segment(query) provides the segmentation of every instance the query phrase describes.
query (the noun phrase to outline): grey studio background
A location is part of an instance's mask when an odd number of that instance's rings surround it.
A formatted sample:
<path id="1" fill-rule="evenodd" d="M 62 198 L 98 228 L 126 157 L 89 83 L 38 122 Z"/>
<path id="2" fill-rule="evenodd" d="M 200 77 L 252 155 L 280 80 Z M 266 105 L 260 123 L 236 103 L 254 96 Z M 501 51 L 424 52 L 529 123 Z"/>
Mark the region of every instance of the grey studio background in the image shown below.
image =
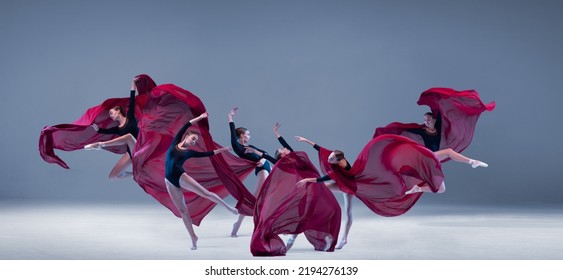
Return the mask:
<path id="1" fill-rule="evenodd" d="M 172 83 L 191 91 L 200 97 L 209 111 L 211 132 L 216 141 L 225 145 L 229 143 L 227 113 L 234 106 L 240 107 L 234 123 L 250 128 L 253 144 L 273 152 L 278 146 L 271 129 L 277 120 L 282 124 L 281 133 L 296 150 L 304 150 L 317 165 L 316 151 L 309 146 L 294 141 L 293 135 L 304 136 L 324 146 L 344 150 L 351 163 L 371 137 L 375 128 L 396 121 L 420 123 L 428 108 L 416 105 L 420 92 L 432 87 L 478 90 L 484 102 L 497 101 L 497 109 L 481 114 L 472 144 L 463 154 L 487 162 L 490 167 L 474 169 L 453 161 L 444 165 L 447 192 L 439 195 L 426 194 L 410 212 L 415 212 L 427 205 L 464 205 L 469 208 L 494 207 L 546 207 L 560 209 L 563 199 L 562 144 L 563 35 L 563 4 L 558 1 L 433 1 L 1 1 L 0 6 L 0 92 L 2 99 L 0 130 L 0 203 L 34 204 L 85 203 L 117 204 L 136 203 L 156 205 L 161 216 L 173 216 L 142 191 L 132 179 L 112 183 L 106 178 L 119 156 L 106 152 L 94 151 L 56 152 L 71 166 L 70 171 L 42 161 L 37 149 L 39 133 L 44 126 L 73 122 L 88 108 L 112 97 L 127 97 L 132 78 L 139 73 L 148 73 L 157 84 Z M 251 175 L 245 183 L 254 190 L 255 178 Z M 179 219 L 174 226 L 181 230 Z"/>

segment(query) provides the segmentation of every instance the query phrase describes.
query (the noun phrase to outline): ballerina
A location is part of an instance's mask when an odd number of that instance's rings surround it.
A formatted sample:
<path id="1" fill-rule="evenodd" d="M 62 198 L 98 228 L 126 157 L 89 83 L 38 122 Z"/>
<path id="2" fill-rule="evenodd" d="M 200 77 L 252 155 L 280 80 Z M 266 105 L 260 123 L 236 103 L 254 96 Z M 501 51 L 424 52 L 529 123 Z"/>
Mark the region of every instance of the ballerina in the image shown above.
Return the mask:
<path id="1" fill-rule="evenodd" d="M 267 152 L 249 144 L 250 136 L 250 131 L 243 127 L 235 128 L 233 118 L 239 108 L 235 107 L 229 112 L 228 116 L 231 138 L 232 149 L 239 157 L 256 163 L 255 174 L 257 177 L 257 185 L 254 194 L 254 198 L 259 194 L 261 187 L 271 171 L 270 165 L 266 159 L 256 153 L 246 152 L 246 149 L 250 147 L 254 150 L 259 151 L 264 154 Z M 245 216 L 241 213 L 237 220 L 233 225 L 231 237 L 236 237 Z"/>
<path id="2" fill-rule="evenodd" d="M 324 181 L 326 186 L 333 190 L 339 190 L 345 194 L 345 214 L 347 218 L 344 234 L 342 235 L 336 248 L 341 248 L 346 245 L 349 232 L 352 224 L 351 200 L 352 194 L 360 200 L 373 212 L 382 216 L 389 217 L 401 215 L 407 212 L 416 202 L 422 194 L 405 195 L 405 191 L 409 189 L 414 185 L 427 186 L 436 193 L 444 178 L 439 161 L 431 151 L 416 142 L 405 137 L 394 135 L 384 135 L 372 139 L 361 151 L 353 165 L 348 162 L 341 151 L 334 151 L 326 149 L 307 139 L 296 135 L 297 140 L 312 145 L 319 153 L 319 161 L 322 169 L 326 176 L 305 178 L 296 183 L 300 186 Z M 329 184 L 328 180 L 334 181 Z"/>
<path id="3" fill-rule="evenodd" d="M 318 171 L 310 161 L 304 152 L 294 151 L 279 132 L 280 124 L 276 123 L 273 129 L 275 135 L 282 147 L 277 149 L 274 157 L 250 147 L 246 149 L 246 153 L 254 153 L 270 161 L 274 166 L 268 178 L 263 184 L 260 192 L 257 197 L 254 218 L 255 225 L 251 240 L 251 251 L 254 256 L 274 256 L 285 255 L 291 249 L 298 234 L 303 233 L 309 242 L 319 251 L 334 251 L 340 228 L 341 211 L 337 201 L 329 189 L 325 188 L 299 188 L 296 184 L 300 179 L 312 176 L 319 176 Z M 292 235 L 284 245 L 277 234 L 288 234 Z"/>
<path id="4" fill-rule="evenodd" d="M 303 187 L 305 184 L 315 182 L 322 183 L 331 190 L 341 192 L 343 193 L 344 203 L 344 209 L 346 220 L 344 231 L 335 249 L 342 249 L 347 243 L 347 238 L 353 222 L 352 213 L 352 191 L 345 191 L 338 187 L 334 181 L 329 182 L 331 179 L 329 175 L 324 175 L 326 176 L 315 178 L 307 178 L 300 180 L 297 184 L 298 187 Z M 334 168 L 348 172 L 351 170 L 351 165 L 345 157 L 343 152 L 339 150 L 335 150 L 328 156 L 328 162 L 335 167 Z M 301 136 L 295 136 L 297 141 L 307 143 L 314 147 L 318 151 L 320 151 L 320 146 L 313 142 Z M 288 243 L 293 244 L 295 238 L 294 236 L 288 240 Z"/>
<path id="5" fill-rule="evenodd" d="M 436 118 L 432 112 L 427 112 L 424 116 L 424 126 L 419 128 L 410 128 L 405 131 L 421 136 L 424 142 L 424 145 L 434 153 L 441 162 L 450 159 L 459 162 L 469 164 L 472 168 L 483 167 L 489 167 L 486 163 L 478 160 L 469 158 L 457 152 L 450 148 L 440 149 L 441 131 L 441 117 L 438 112 Z M 418 192 L 433 192 L 428 186 L 422 186 L 415 185 L 413 188 L 405 192 L 405 194 L 410 194 Z M 445 184 L 442 184 L 437 193 L 441 193 L 445 192 Z"/>
<path id="6" fill-rule="evenodd" d="M 135 103 L 136 87 L 135 82 L 139 79 L 136 77 L 132 80 L 128 109 L 125 115 L 123 107 L 115 106 L 109 110 L 109 117 L 114 121 L 118 122 L 118 126 L 110 128 L 100 128 L 95 123 L 91 125 L 94 130 L 101 134 L 110 134 L 120 136 L 107 141 L 103 141 L 90 144 L 84 146 L 84 149 L 89 150 L 99 150 L 106 147 L 126 145 L 127 149 L 127 153 L 123 155 L 113 167 L 109 175 L 110 180 L 114 180 L 131 177 L 133 173 L 125 170 L 131 165 L 131 159 L 135 151 L 136 139 L 138 137 L 139 131 L 137 120 L 135 116 Z"/>
<path id="7" fill-rule="evenodd" d="M 192 192 L 200 196 L 223 206 L 233 214 L 238 214 L 238 210 L 225 202 L 216 194 L 207 190 L 200 184 L 190 176 L 186 172 L 182 166 L 187 159 L 198 157 L 208 157 L 230 150 L 229 146 L 206 152 L 198 152 L 189 148 L 195 145 L 199 137 L 196 133 L 190 131 L 183 135 L 190 126 L 207 117 L 208 113 L 204 113 L 199 116 L 191 120 L 182 127 L 175 137 L 166 154 L 166 168 L 165 183 L 169 194 L 174 204 L 178 208 L 185 226 L 192 240 L 192 250 L 196 250 L 198 238 L 194 231 L 191 218 L 184 200 L 183 190 Z"/>
<path id="8" fill-rule="evenodd" d="M 55 149 L 67 151 L 71 151 L 87 148 L 101 149 L 97 142 L 110 140 L 131 133 L 134 139 L 139 131 L 137 127 L 135 115 L 137 99 L 145 100 L 147 95 L 156 85 L 150 76 L 145 74 L 141 74 L 136 76 L 133 80 L 131 88 L 131 93 L 129 98 L 112 98 L 108 99 L 96 106 L 89 108 L 80 118 L 69 124 L 59 124 L 51 126 L 45 126 L 42 130 L 39 139 L 39 151 L 42 158 L 49 163 L 55 163 L 66 169 L 70 168 L 60 157 L 55 154 Z M 110 174 L 111 179 L 131 176 L 131 173 L 124 173 L 125 168 L 130 165 L 131 153 L 133 149 L 128 146 L 125 138 L 120 144 L 109 146 L 104 146 L 105 150 L 118 154 L 130 153 L 120 159 Z M 97 126 L 111 126 L 115 127 L 106 130 Z M 125 107 L 128 114 L 124 113 Z M 136 90 L 137 97 L 133 91 Z M 116 119 L 118 125 L 115 126 Z M 97 131 L 101 129 L 101 133 Z M 102 134 L 106 132 L 110 134 Z M 94 144 L 89 146 L 86 144 Z"/>
<path id="9" fill-rule="evenodd" d="M 436 157 L 442 162 L 450 160 L 468 164 L 473 168 L 482 167 L 488 167 L 487 163 L 464 156 L 461 152 L 468 147 L 472 139 L 477 121 L 481 113 L 485 111 L 492 111 L 496 105 L 495 101 L 484 105 L 476 91 L 472 90 L 459 91 L 449 88 L 431 88 L 422 93 L 417 103 L 421 105 L 427 105 L 433 110 L 424 114 L 423 124 L 394 122 L 384 127 L 377 128 L 374 137 L 386 134 L 396 134 L 408 137 L 422 144 L 435 153 Z M 431 192 L 429 188 L 416 185 L 406 192 L 409 194 L 419 192 Z M 445 185 L 439 190 L 440 194 L 445 191 Z"/>

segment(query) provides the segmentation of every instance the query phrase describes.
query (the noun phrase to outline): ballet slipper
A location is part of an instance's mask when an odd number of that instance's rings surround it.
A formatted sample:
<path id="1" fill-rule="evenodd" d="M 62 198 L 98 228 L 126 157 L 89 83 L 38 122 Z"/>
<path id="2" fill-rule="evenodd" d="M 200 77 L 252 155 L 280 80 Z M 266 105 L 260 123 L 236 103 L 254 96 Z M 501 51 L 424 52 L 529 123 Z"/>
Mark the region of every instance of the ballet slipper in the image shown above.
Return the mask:
<path id="1" fill-rule="evenodd" d="M 289 251 L 294 244 L 296 237 L 294 234 L 293 236 L 292 236 L 287 240 L 286 245 L 286 249 Z"/>
<path id="2" fill-rule="evenodd" d="M 101 146 L 103 145 L 98 144 L 99 143 L 96 143 L 92 144 L 88 144 L 84 146 L 84 149 L 87 150 L 101 150 Z M 95 146 L 97 144 L 99 145 Z"/>
<path id="3" fill-rule="evenodd" d="M 348 240 L 344 239 L 339 242 L 339 244 L 334 248 L 338 250 L 339 250 L 343 248 L 347 243 L 347 241 Z"/>
<path id="4" fill-rule="evenodd" d="M 419 186 L 418 185 L 414 185 L 412 189 L 408 191 L 405 192 L 405 194 L 408 194 L 406 195 L 416 193 L 421 191 Z"/>
<path id="5" fill-rule="evenodd" d="M 485 163 L 477 160 L 470 160 L 469 164 L 473 167 L 471 168 L 484 167 L 488 167 L 488 164 Z"/>

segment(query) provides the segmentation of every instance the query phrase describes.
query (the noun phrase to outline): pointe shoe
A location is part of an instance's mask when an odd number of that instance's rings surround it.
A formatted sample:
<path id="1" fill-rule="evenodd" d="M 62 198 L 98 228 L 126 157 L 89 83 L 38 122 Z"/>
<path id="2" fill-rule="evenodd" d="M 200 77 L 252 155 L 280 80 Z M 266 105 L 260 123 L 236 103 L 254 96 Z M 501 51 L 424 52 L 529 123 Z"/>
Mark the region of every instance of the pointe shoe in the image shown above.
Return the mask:
<path id="1" fill-rule="evenodd" d="M 292 247 L 294 244 L 296 238 L 297 237 L 293 236 L 289 238 L 286 243 L 286 249 L 289 251 Z"/>
<path id="2" fill-rule="evenodd" d="M 442 182 L 441 185 L 440 185 L 438 190 L 437 193 L 444 193 L 446 190 L 445 182 Z"/>
<path id="3" fill-rule="evenodd" d="M 336 245 L 335 249 L 339 250 L 343 248 L 347 243 L 347 240 L 341 240 L 337 246 Z"/>
<path id="4" fill-rule="evenodd" d="M 227 210 L 230 210 L 228 211 L 234 214 L 234 215 L 238 215 L 239 213 L 238 214 L 238 209 L 235 209 L 237 208 L 231 206 L 227 206 Z"/>
<path id="5" fill-rule="evenodd" d="M 411 194 L 415 193 L 420 192 L 420 187 L 418 185 L 414 185 L 412 189 L 410 190 L 405 192 L 405 194 Z"/>
<path id="6" fill-rule="evenodd" d="M 237 234 L 239 229 L 241 225 L 241 223 L 236 222 L 233 224 L 233 228 L 231 233 L 231 237 L 233 238 L 237 238 L 238 236 Z"/>
<path id="7" fill-rule="evenodd" d="M 87 150 L 101 150 L 101 145 L 98 145 L 96 148 L 95 144 L 88 144 L 84 146 L 84 149 Z"/>
<path id="8" fill-rule="evenodd" d="M 477 160 L 470 160 L 469 164 L 473 167 L 471 168 L 476 168 L 480 166 L 483 167 L 488 167 L 488 164 L 485 163 Z"/>
<path id="9" fill-rule="evenodd" d="M 325 252 L 329 250 L 332 244 L 333 240 L 333 238 L 329 236 L 325 236 L 325 239 L 324 237 L 326 244 L 324 249 L 322 250 L 325 251 Z"/>
<path id="10" fill-rule="evenodd" d="M 194 238 L 192 238 L 192 247 L 189 249 L 193 250 L 197 250 L 197 242 L 199 238 L 197 236 Z"/>

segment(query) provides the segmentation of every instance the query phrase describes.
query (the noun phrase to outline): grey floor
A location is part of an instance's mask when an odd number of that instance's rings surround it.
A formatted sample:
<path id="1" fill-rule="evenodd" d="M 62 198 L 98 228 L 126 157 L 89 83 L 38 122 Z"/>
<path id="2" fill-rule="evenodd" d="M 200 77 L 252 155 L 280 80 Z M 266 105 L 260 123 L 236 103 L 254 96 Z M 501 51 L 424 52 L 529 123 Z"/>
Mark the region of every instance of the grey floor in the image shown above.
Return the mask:
<path id="1" fill-rule="evenodd" d="M 0 259 L 7 260 L 90 260 L 105 259 L 116 260 L 173 259 L 232 260 L 256 259 L 250 254 L 249 244 L 253 221 L 248 217 L 243 224 L 238 238 L 228 237 L 235 218 L 222 208 L 215 208 L 196 231 L 199 237 L 199 249 L 195 251 L 190 250 L 190 241 L 181 221 L 158 204 L 110 204 L 55 202 L 51 201 L 3 200 L 0 204 Z M 294 246 L 283 259 L 291 260 L 306 259 L 322 260 L 353 259 L 380 260 L 471 260 L 530 260 L 563 259 L 563 208 L 557 205 L 549 206 L 530 206 L 510 207 L 417 205 L 407 214 L 399 217 L 385 218 L 374 215 L 357 202 L 354 209 L 355 217 L 348 244 L 343 249 L 330 253 L 314 251 L 304 238 L 298 238 Z"/>

